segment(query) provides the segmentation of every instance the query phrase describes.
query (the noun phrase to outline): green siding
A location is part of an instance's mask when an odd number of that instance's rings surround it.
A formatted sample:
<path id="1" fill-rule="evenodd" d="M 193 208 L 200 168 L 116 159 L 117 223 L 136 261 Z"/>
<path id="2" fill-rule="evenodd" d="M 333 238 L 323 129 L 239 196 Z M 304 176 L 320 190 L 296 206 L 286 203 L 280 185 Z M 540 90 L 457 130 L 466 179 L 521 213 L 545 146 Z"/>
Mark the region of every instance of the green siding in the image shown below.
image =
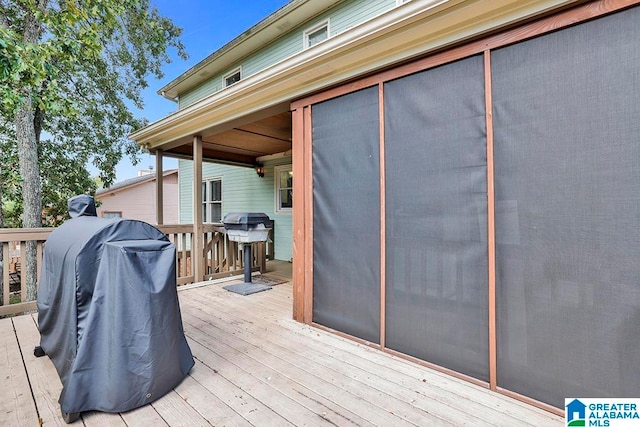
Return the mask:
<path id="1" fill-rule="evenodd" d="M 265 162 L 265 178 L 258 177 L 254 169 L 241 167 L 207 163 L 203 163 L 203 179 L 222 177 L 222 190 L 223 194 L 222 213 L 249 211 L 250 212 L 265 212 L 275 222 L 275 259 L 289 261 L 292 257 L 292 215 L 289 213 L 275 214 L 274 166 L 291 164 L 291 157 Z M 193 191 L 193 162 L 188 160 L 179 160 L 179 172 L 180 223 L 192 223 L 193 219 L 192 209 Z"/>
<path id="2" fill-rule="evenodd" d="M 189 224 L 193 223 L 192 203 L 193 197 L 193 162 L 189 160 L 179 160 L 178 163 L 179 174 L 178 172 L 179 192 L 179 222 L 182 224 Z"/>
<path id="3" fill-rule="evenodd" d="M 179 96 L 179 108 L 183 108 L 201 99 L 222 89 L 222 78 L 225 74 L 242 65 L 242 79 L 250 76 L 300 52 L 303 50 L 303 34 L 304 30 L 327 19 L 330 19 L 330 36 L 334 36 L 387 11 L 396 6 L 396 0 L 348 0 L 341 3 L 324 13 L 312 19 L 276 40 L 271 44 L 245 58 L 241 61 L 229 67 L 197 87 Z"/>

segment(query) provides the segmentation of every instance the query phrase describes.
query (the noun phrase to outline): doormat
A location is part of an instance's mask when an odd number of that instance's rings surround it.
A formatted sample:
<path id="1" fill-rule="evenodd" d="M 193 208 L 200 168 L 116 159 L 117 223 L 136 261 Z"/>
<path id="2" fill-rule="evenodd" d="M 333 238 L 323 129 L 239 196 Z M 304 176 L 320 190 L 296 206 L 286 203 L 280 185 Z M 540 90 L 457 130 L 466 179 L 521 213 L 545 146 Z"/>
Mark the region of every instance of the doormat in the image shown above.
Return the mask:
<path id="1" fill-rule="evenodd" d="M 271 289 L 271 286 L 266 285 L 254 282 L 250 283 L 242 283 L 224 286 L 223 289 L 232 292 L 245 296 L 264 291 Z"/>

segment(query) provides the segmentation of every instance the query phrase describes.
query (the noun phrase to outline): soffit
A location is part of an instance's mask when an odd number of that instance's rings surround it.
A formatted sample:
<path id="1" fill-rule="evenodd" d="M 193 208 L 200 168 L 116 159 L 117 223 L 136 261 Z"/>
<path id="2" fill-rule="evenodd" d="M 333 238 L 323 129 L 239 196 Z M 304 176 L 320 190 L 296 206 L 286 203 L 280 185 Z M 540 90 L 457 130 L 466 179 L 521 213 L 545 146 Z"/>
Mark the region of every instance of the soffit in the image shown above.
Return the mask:
<path id="1" fill-rule="evenodd" d="M 267 156 L 291 150 L 291 113 L 286 111 L 263 119 L 244 124 L 240 124 L 230 129 L 215 133 L 208 133 L 202 138 L 203 160 L 208 161 L 213 161 L 252 166 L 256 163 L 258 157 Z M 164 148 L 164 155 L 182 158 L 192 158 L 193 140 L 185 140 L 182 144 Z"/>

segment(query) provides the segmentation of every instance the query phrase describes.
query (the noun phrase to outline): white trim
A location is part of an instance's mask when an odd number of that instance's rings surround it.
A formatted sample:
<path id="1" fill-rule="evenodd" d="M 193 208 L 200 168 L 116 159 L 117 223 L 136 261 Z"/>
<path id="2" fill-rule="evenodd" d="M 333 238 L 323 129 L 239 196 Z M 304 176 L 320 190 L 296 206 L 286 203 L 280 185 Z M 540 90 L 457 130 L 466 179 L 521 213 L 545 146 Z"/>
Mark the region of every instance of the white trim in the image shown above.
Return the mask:
<path id="1" fill-rule="evenodd" d="M 205 184 L 205 190 L 203 193 L 203 200 L 201 200 L 201 205 L 205 204 L 205 200 L 207 193 L 209 190 L 209 182 L 216 181 L 220 181 L 220 196 L 221 200 L 219 202 L 215 202 L 220 204 L 220 209 L 221 215 L 220 222 L 222 222 L 224 205 L 224 196 L 223 189 L 224 183 L 223 176 L 217 176 L 213 177 L 203 178 L 202 183 Z M 209 204 L 214 203 L 213 201 L 206 200 L 207 217 L 207 221 L 202 220 L 204 224 L 219 224 L 211 222 L 211 211 L 209 208 Z"/>
<path id="2" fill-rule="evenodd" d="M 405 3 L 407 3 L 412 0 L 396 0 L 396 5 L 399 6 Z"/>
<path id="3" fill-rule="evenodd" d="M 274 212 L 277 214 L 292 214 L 292 208 L 281 208 L 280 197 L 280 173 L 284 171 L 292 171 L 292 164 L 288 164 L 284 165 L 274 166 Z"/>
<path id="4" fill-rule="evenodd" d="M 303 49 L 307 49 L 318 44 L 323 42 L 331 37 L 330 26 L 330 17 L 324 21 L 318 23 L 310 27 L 303 31 Z M 313 45 L 309 46 L 309 36 L 312 34 L 325 27 L 326 26 L 327 38 Z"/>
<path id="5" fill-rule="evenodd" d="M 240 66 L 235 68 L 231 71 L 222 76 L 222 87 L 224 88 L 232 86 L 236 84 L 242 80 L 242 66 Z M 239 80 L 231 84 L 227 84 L 227 79 L 238 73 L 240 76 Z"/>

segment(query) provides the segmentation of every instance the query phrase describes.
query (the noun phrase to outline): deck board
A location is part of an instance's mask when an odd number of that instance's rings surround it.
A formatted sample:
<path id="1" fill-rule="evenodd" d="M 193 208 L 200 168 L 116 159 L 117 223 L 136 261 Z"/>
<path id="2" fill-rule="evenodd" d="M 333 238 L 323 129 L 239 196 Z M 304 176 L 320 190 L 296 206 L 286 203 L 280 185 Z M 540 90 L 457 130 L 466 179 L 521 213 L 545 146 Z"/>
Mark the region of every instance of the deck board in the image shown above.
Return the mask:
<path id="1" fill-rule="evenodd" d="M 153 407 L 152 405 L 145 405 L 145 406 L 120 414 L 128 427 L 143 427 L 152 426 L 156 427 L 168 426 L 167 422 L 163 419 Z"/>
<path id="2" fill-rule="evenodd" d="M 291 320 L 292 288 L 291 283 L 274 286 L 272 290 L 245 297 L 224 291 L 222 283 L 179 291 L 184 330 L 197 363 L 184 381 L 171 392 L 151 404 L 123 414 L 85 413 L 76 424 L 88 426 L 163 426 L 265 426 L 308 425 L 362 426 L 381 425 L 407 426 L 440 425 L 490 425 L 495 426 L 534 425 L 545 426 L 562 425 L 562 418 L 507 397 L 330 333 Z M 53 365 L 47 357 L 34 358 L 33 348 L 39 341 L 35 318 L 28 315 L 0 320 L 0 374 L 10 386 L 2 388 L 3 425 L 38 425 L 38 413 L 45 425 L 64 425 L 57 401 L 62 387 Z"/>
<path id="3" fill-rule="evenodd" d="M 272 360 L 276 363 L 289 362 L 291 366 L 278 368 L 285 372 L 291 372 L 301 359 L 308 361 L 306 372 L 321 378 L 331 378 L 338 391 L 355 389 L 357 396 L 367 401 L 376 403 L 388 412 L 392 412 L 410 422 L 419 425 L 427 422 L 431 425 L 442 424 L 458 425 L 482 422 L 493 425 L 497 417 L 503 417 L 505 425 L 549 424 L 550 418 L 546 412 L 538 411 L 532 417 L 530 406 L 522 417 L 508 405 L 495 404 L 490 406 L 479 403 L 473 399 L 483 398 L 489 391 L 440 374 L 435 378 L 444 377 L 440 387 L 432 384 L 439 381 L 424 381 L 424 368 L 415 365 L 324 332 L 315 330 L 283 318 L 281 322 L 289 324 L 293 330 L 308 329 L 315 331 L 316 339 L 303 346 L 298 345 L 305 337 L 279 333 L 284 326 L 259 321 L 269 315 L 266 309 L 251 313 L 241 311 L 213 299 L 197 298 L 192 301 L 183 301 L 187 309 L 187 316 L 202 316 L 201 320 L 209 319 L 209 324 L 199 326 L 216 338 L 211 344 L 233 342 L 244 341 L 269 353 L 268 355 L 257 355 L 254 361 L 245 361 L 253 366 L 261 361 Z M 335 347 L 336 341 L 357 351 L 378 354 L 385 363 L 375 363 L 361 356 Z M 409 365 L 416 375 L 411 376 L 394 369 L 397 364 Z M 312 384 L 316 391 L 326 387 L 317 382 Z M 222 328 L 227 335 L 215 335 L 215 330 Z M 210 306 L 219 307 L 214 314 L 206 308 Z M 198 326 L 190 320 L 186 320 L 192 330 Z M 330 345 L 319 340 L 321 336 L 331 341 Z M 460 397 L 468 397 L 463 406 L 460 401 Z M 447 389 L 461 390 L 463 396 Z M 250 354 L 246 348 L 239 348 L 245 354 Z M 336 390 L 329 390 L 328 395 L 335 395 Z M 386 366 L 392 359 L 395 367 Z M 370 394 L 373 389 L 379 396 Z M 262 336 L 268 336 L 269 340 L 265 341 Z M 367 411 L 375 414 L 375 409 Z M 369 391 L 365 396 L 362 390 Z"/>
<path id="4" fill-rule="evenodd" d="M 200 414 L 212 425 L 217 426 L 235 426 L 244 427 L 251 426 L 251 424 L 194 378 L 209 375 L 215 375 L 215 372 L 206 369 L 199 363 L 185 379 L 176 390 L 179 395 L 190 405 L 197 409 Z"/>
<path id="5" fill-rule="evenodd" d="M 168 393 L 161 398 L 151 403 L 152 407 L 156 410 L 166 423 L 170 425 L 201 426 L 210 426 L 209 422 L 194 408 L 186 402 L 175 390 Z"/>
<path id="6" fill-rule="evenodd" d="M 227 372 L 236 373 L 243 369 L 247 369 L 266 386 L 264 388 L 268 393 L 272 389 L 276 392 L 285 395 L 321 418 L 316 421 L 319 425 L 326 421 L 340 425 L 367 425 L 366 421 L 324 396 L 316 392 L 301 382 L 301 376 L 296 374 L 295 367 L 286 366 L 286 362 L 272 364 L 265 360 L 256 360 L 245 354 L 239 352 L 230 346 L 222 346 L 219 341 L 213 341 L 218 343 L 214 352 L 208 353 L 210 363 L 226 367 Z M 198 338 L 205 346 L 212 341 L 211 337 L 204 335 Z M 198 327 L 193 326 L 192 331 Z"/>
<path id="7" fill-rule="evenodd" d="M 82 421 L 86 427 L 118 427 L 127 426 L 120 414 L 105 413 L 96 411 L 90 411 L 82 414 Z"/>
<path id="8" fill-rule="evenodd" d="M 270 342 L 273 352 L 288 354 L 292 348 L 298 349 L 297 343 L 309 338 L 309 334 L 300 335 L 300 331 L 309 331 L 317 336 L 298 351 L 300 357 L 320 360 L 322 364 L 329 367 L 340 375 L 350 376 L 374 387 L 379 385 L 399 398 L 416 406 L 430 413 L 455 413 L 456 418 L 448 420 L 458 425 L 463 423 L 482 421 L 492 424 L 497 416 L 511 416 L 512 420 L 505 419 L 507 425 L 511 422 L 520 425 L 543 425 L 550 422 L 550 414 L 540 410 L 531 411 L 530 407 L 508 398 L 439 373 L 434 372 L 359 344 L 355 344 L 337 336 L 303 326 L 288 319 L 282 319 L 276 324 L 257 321 L 262 317 L 269 316 L 270 308 L 266 305 L 258 314 L 236 310 L 207 295 L 206 299 L 199 298 L 194 301 L 200 311 L 219 320 L 218 325 L 226 323 L 237 326 L 233 333 L 240 335 L 244 332 L 239 325 L 245 325 L 245 329 L 256 327 L 262 331 L 258 335 L 274 336 L 274 332 L 287 327 L 296 334 L 290 335 L 281 343 Z M 485 404 L 483 397 L 486 393 L 499 398 L 490 405 Z M 212 305 L 219 307 L 214 313 L 209 313 L 205 308 Z M 465 397 L 468 401 L 464 406 L 460 406 L 460 397 Z M 425 371 L 432 374 L 427 382 L 423 375 Z M 518 411 L 519 404 L 526 408 L 525 412 Z M 393 367 L 388 366 L 389 359 L 394 361 Z M 416 399 L 416 394 L 427 399 Z M 266 300 L 266 292 L 260 295 Z M 280 349 L 272 346 L 280 343 Z M 381 376 L 383 384 L 376 378 Z M 510 404 L 503 405 L 503 400 Z"/>
<path id="9" fill-rule="evenodd" d="M 316 425 L 339 424 L 346 425 L 345 421 L 351 421 L 351 424 L 360 425 L 365 423 L 352 423 L 353 414 L 345 415 L 346 411 L 338 409 L 334 403 L 295 382 L 269 366 L 229 348 L 207 353 L 207 361 L 219 367 L 223 373 L 236 378 L 245 378 L 238 381 L 244 386 L 244 390 L 250 392 L 256 398 L 262 399 L 267 404 L 273 404 L 275 408 L 283 411 L 278 413 L 294 425 Z M 194 343 L 195 348 L 209 345 L 215 342 L 215 338 L 200 336 L 200 343 Z M 251 373 L 244 372 L 238 365 L 244 365 Z M 250 380 L 248 375 L 255 375 L 258 380 Z M 291 405 L 291 408 L 282 407 L 285 402 Z"/>
<path id="10" fill-rule="evenodd" d="M 35 404 L 32 398 L 29 383 L 16 339 L 12 319 L 0 319 L 0 378 L 2 378 L 2 386 L 0 390 L 0 413 L 5 423 L 16 425 L 36 425 L 38 420 Z"/>
<path id="11" fill-rule="evenodd" d="M 18 342 L 22 352 L 22 356 L 29 376 L 36 407 L 45 426 L 62 426 L 66 425 L 62 417 L 59 406 L 58 400 L 62 387 L 59 377 L 55 368 L 51 361 L 46 357 L 36 358 L 33 354 L 34 347 L 40 344 L 40 340 L 39 333 L 34 320 L 31 315 L 27 315 L 12 318 L 16 332 Z"/>
<path id="12" fill-rule="evenodd" d="M 362 389 L 355 383 L 346 378 L 337 378 L 334 373 L 306 359 L 285 354 L 286 350 L 275 353 L 271 342 L 278 339 L 275 334 L 269 335 L 262 334 L 268 339 L 261 339 L 261 349 L 246 340 L 253 340 L 248 331 L 243 335 L 239 332 L 235 334 L 216 328 L 213 324 L 203 322 L 200 326 L 210 337 L 204 340 L 204 344 L 210 346 L 225 347 L 224 343 L 230 339 L 234 339 L 234 345 L 229 351 L 236 351 L 236 358 L 246 354 L 247 365 L 251 366 L 258 363 L 262 363 L 277 367 L 282 372 L 286 372 L 304 382 L 311 389 L 323 395 L 328 398 L 332 398 L 346 407 L 355 409 L 360 417 L 376 419 L 375 424 L 390 425 L 414 425 L 404 420 L 400 414 L 393 414 L 380 407 L 379 403 L 384 403 L 385 396 L 377 393 L 369 388 Z M 196 329 L 195 322 L 189 317 L 187 323 L 192 329 Z"/>

